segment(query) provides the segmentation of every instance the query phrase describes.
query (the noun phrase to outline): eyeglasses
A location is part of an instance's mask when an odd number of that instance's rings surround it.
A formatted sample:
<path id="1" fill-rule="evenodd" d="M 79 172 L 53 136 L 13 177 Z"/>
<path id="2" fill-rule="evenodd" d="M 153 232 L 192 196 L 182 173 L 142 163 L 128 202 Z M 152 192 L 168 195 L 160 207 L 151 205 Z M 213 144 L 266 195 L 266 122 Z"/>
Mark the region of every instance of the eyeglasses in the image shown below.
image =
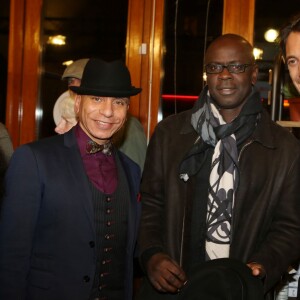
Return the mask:
<path id="1" fill-rule="evenodd" d="M 229 73 L 238 74 L 236 73 L 241 73 L 245 72 L 246 68 L 250 66 L 252 66 L 252 64 L 231 64 L 225 65 L 214 63 L 210 63 L 206 65 L 205 68 L 207 74 L 216 74 L 221 73 L 224 69 L 225 68 L 227 69 Z"/>

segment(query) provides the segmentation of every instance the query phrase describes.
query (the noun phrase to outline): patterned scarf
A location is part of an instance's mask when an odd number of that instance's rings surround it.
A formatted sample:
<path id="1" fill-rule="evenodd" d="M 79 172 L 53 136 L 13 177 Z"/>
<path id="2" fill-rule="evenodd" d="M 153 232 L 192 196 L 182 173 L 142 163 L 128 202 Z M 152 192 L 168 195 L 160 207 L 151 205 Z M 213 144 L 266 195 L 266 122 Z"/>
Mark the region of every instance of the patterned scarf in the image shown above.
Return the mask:
<path id="1" fill-rule="evenodd" d="M 199 137 L 182 163 L 180 167 L 180 176 L 183 180 L 187 181 L 190 176 L 195 174 L 199 169 L 201 162 L 195 163 L 197 154 L 204 151 L 209 145 L 214 147 L 214 152 L 212 157 L 211 170 L 209 178 L 209 186 L 207 208 L 207 215 L 206 224 L 207 228 L 206 241 L 206 251 L 208 259 L 212 259 L 224 257 L 228 257 L 229 253 L 231 236 L 231 223 L 235 194 L 239 181 L 238 156 L 238 147 L 252 134 L 259 119 L 262 108 L 259 92 L 253 88 L 252 92 L 248 98 L 239 115 L 230 123 L 225 122 L 211 99 L 208 91 L 206 87 L 195 105 L 191 119 L 191 124 L 198 133 Z"/>

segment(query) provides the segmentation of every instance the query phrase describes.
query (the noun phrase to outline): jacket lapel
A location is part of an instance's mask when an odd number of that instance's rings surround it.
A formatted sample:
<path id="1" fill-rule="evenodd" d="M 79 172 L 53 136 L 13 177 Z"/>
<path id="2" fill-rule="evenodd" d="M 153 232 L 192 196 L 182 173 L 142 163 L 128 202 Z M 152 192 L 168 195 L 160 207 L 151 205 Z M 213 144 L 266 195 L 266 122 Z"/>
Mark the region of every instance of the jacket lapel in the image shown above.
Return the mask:
<path id="1" fill-rule="evenodd" d="M 86 174 L 85 170 L 80 153 L 75 135 L 74 129 L 72 129 L 64 135 L 64 143 L 66 147 L 67 147 L 69 151 L 68 156 L 67 163 L 69 170 L 68 174 L 72 175 L 74 184 L 72 188 L 73 188 L 73 194 L 76 195 L 76 199 L 80 201 L 84 211 L 90 223 L 92 231 L 95 232 L 94 225 L 94 216 L 92 200 L 92 196 L 87 175 Z"/>

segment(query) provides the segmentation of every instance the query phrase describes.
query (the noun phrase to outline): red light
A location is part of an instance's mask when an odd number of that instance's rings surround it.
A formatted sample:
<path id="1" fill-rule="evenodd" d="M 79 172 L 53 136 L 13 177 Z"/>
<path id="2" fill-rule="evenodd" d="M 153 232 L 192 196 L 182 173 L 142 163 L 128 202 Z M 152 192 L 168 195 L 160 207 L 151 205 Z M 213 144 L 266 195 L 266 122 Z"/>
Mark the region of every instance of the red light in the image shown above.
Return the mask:
<path id="1" fill-rule="evenodd" d="M 184 101 L 196 101 L 198 98 L 198 96 L 186 95 L 176 95 L 164 94 L 166 95 L 162 95 L 162 99 L 167 101 L 169 100 L 173 100 L 173 101 L 177 100 Z"/>

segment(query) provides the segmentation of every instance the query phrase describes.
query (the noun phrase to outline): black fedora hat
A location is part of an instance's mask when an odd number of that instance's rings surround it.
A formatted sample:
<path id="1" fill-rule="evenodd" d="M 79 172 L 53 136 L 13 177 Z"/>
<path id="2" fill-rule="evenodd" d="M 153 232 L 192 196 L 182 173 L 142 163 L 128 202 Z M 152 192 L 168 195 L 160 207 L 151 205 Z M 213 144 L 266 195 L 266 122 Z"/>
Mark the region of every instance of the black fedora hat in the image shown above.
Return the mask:
<path id="1" fill-rule="evenodd" d="M 109 62 L 100 59 L 92 58 L 87 63 L 84 69 L 82 77 L 81 83 L 80 87 L 72 86 L 69 88 L 77 94 L 84 95 L 104 96 L 109 97 L 127 97 L 135 95 L 141 92 L 141 88 L 132 87 L 130 74 L 128 69 L 124 63 L 120 60 Z"/>
<path id="2" fill-rule="evenodd" d="M 263 300 L 264 298 L 263 285 L 260 279 L 252 275 L 251 269 L 244 262 L 229 258 L 221 258 L 194 265 L 189 275 L 187 283 L 182 290 L 178 299 L 191 300 Z"/>

